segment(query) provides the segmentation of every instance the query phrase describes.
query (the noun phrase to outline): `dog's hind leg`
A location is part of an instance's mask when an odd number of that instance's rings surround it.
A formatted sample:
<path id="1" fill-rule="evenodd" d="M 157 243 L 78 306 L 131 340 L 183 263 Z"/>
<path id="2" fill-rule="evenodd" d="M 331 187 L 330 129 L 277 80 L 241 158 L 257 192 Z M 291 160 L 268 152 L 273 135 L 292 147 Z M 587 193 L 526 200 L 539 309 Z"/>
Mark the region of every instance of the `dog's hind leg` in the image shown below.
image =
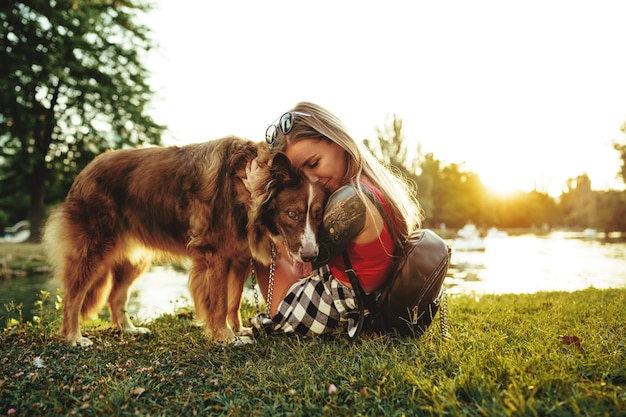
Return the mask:
<path id="1" fill-rule="evenodd" d="M 132 262 L 127 259 L 117 262 L 113 269 L 113 286 L 110 293 L 109 300 L 109 305 L 111 313 L 111 317 L 113 325 L 118 327 L 121 331 L 133 334 L 141 334 L 150 333 L 149 329 L 142 327 L 136 327 L 131 321 L 127 311 L 127 307 L 131 286 L 150 264 L 149 258 L 143 258 Z"/>
<path id="2" fill-rule="evenodd" d="M 197 319 L 206 324 L 208 338 L 220 342 L 232 342 L 236 336 L 227 323 L 227 314 L 229 305 L 228 298 L 228 287 L 229 261 L 209 253 L 198 253 L 193 256 L 193 264 L 190 272 L 189 287 L 194 303 Z"/>
<path id="3" fill-rule="evenodd" d="M 240 313 L 244 286 L 250 272 L 250 266 L 249 262 L 246 262 L 241 265 L 233 264 L 229 271 L 228 282 L 228 322 L 234 332 L 238 336 L 253 336 L 252 328 L 242 326 L 241 314 Z"/>
<path id="4" fill-rule="evenodd" d="M 110 288 L 110 276 L 106 268 L 101 267 L 96 271 L 87 270 L 87 267 L 84 262 L 69 262 L 68 260 L 64 270 L 63 317 L 61 331 L 66 342 L 71 345 L 77 345 L 85 347 L 93 344 L 92 340 L 82 336 L 80 328 L 80 316 L 87 317 L 96 313 L 100 302 L 99 298 Z M 92 276 L 99 278 L 91 280 Z M 86 277 L 86 281 L 79 278 Z M 72 264 L 69 268 L 67 264 Z"/>

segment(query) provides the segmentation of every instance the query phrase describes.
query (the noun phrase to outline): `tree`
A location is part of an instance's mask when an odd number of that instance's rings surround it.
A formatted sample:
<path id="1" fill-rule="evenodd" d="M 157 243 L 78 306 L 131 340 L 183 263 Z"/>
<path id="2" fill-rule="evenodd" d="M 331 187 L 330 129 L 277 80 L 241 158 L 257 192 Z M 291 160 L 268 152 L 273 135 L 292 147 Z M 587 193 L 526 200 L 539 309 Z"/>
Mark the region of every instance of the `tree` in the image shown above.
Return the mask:
<path id="1" fill-rule="evenodd" d="M 561 196 L 560 206 L 562 213 L 562 221 L 565 226 L 570 227 L 585 228 L 593 226 L 594 220 L 594 214 L 596 211 L 596 201 L 594 197 L 594 193 L 591 188 L 591 181 L 587 174 L 581 174 L 575 179 L 567 179 L 566 191 Z"/>
<path id="2" fill-rule="evenodd" d="M 442 168 L 441 175 L 441 183 L 439 188 L 435 191 L 438 195 L 439 203 L 437 209 L 437 214 L 443 223 L 452 228 L 460 228 L 467 223 L 471 222 L 483 227 L 488 223 L 485 217 L 485 203 L 486 199 L 485 190 L 477 174 L 470 171 L 463 171 L 461 165 L 453 163 Z"/>
<path id="3" fill-rule="evenodd" d="M 613 231 L 626 231 L 626 192 L 613 190 L 595 192 L 595 197 L 597 210 L 594 222 L 592 226 L 607 233 Z"/>
<path id="4" fill-rule="evenodd" d="M 619 152 L 622 163 L 620 171 L 620 175 L 624 183 L 626 183 L 626 143 L 624 144 L 620 144 L 616 142 L 613 145 L 615 150 Z M 621 127 L 621 131 L 626 135 L 626 121 Z"/>
<path id="5" fill-rule="evenodd" d="M 415 172 L 416 166 L 415 161 L 410 161 L 408 157 L 408 151 L 402 127 L 403 121 L 394 114 L 386 122 L 383 128 L 376 127 L 377 138 L 375 143 L 366 139 L 364 141 L 365 146 L 384 164 L 394 169 L 409 179 L 414 180 L 416 176 Z"/>
<path id="6" fill-rule="evenodd" d="M 433 153 L 428 153 L 419 161 L 419 174 L 416 180 L 417 192 L 418 198 L 425 214 L 424 224 L 430 227 L 439 227 L 444 221 L 441 217 L 439 208 L 443 205 L 441 189 L 442 180 L 441 171 L 441 162 L 435 158 Z"/>
<path id="7" fill-rule="evenodd" d="M 383 128 L 376 128 L 377 136 L 375 141 L 364 140 L 365 145 L 380 161 L 393 169 L 408 180 L 415 184 L 418 198 L 425 212 L 424 227 L 439 227 L 445 223 L 453 227 L 461 227 L 469 219 L 481 222 L 486 222 L 485 199 L 485 190 L 477 175 L 471 172 L 463 172 L 456 163 L 443 168 L 440 161 L 436 159 L 432 153 L 422 156 L 421 149 L 418 143 L 416 150 L 416 157 L 410 158 L 402 128 L 402 120 L 394 115 L 387 120 Z"/>
<path id="8" fill-rule="evenodd" d="M 151 9 L 137 0 L 25 0 L 0 3 L 0 180 L 2 190 L 0 197 L 12 211 L 26 210 L 31 224 L 31 238 L 38 241 L 45 216 L 45 201 L 57 199 L 66 191 L 68 182 L 102 149 L 160 143 L 164 127 L 157 124 L 145 112 L 153 93 L 147 82 L 147 70 L 141 61 L 145 53 L 153 47 L 148 28 L 135 22 L 136 16 Z M 24 195 L 28 207 L 12 206 L 23 203 L 16 196 Z M 46 195 L 46 190 L 57 190 L 56 194 Z"/>

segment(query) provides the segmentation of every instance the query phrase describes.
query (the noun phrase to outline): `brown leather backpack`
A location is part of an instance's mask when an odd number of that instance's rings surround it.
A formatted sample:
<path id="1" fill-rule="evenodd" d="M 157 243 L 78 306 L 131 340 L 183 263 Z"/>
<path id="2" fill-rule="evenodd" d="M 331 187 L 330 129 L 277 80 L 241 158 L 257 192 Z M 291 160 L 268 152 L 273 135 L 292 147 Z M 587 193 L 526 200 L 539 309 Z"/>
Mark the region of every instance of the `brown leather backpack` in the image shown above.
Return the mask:
<path id="1" fill-rule="evenodd" d="M 349 336 L 351 340 L 356 338 L 360 332 L 365 318 L 365 309 L 369 310 L 369 319 L 373 330 L 383 333 L 394 332 L 404 336 L 419 336 L 424 333 L 434 318 L 445 295 L 444 281 L 450 261 L 451 249 L 443 239 L 429 229 L 420 229 L 412 234 L 408 240 L 397 251 L 396 262 L 388 279 L 382 290 L 376 294 L 365 295 L 345 250 L 344 261 L 346 265 L 346 271 L 357 296 L 357 306 L 359 310 L 359 324 Z M 442 335 L 447 336 L 446 317 L 442 317 Z"/>

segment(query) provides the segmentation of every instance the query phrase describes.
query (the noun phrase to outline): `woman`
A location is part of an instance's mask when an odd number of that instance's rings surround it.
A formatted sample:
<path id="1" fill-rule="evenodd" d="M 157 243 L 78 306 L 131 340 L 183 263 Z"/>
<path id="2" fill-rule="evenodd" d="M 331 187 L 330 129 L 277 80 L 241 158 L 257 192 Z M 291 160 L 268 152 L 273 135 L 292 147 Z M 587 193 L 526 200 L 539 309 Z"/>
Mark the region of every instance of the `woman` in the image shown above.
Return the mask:
<path id="1" fill-rule="evenodd" d="M 304 173 L 310 181 L 322 184 L 331 195 L 324 216 L 324 228 L 327 236 L 325 265 L 313 271 L 304 278 L 296 273 L 286 256 L 278 256 L 274 277 L 270 280 L 268 269 L 255 265 L 257 280 L 268 305 L 271 321 L 266 317 L 256 317 L 251 320 L 255 327 L 269 327 L 273 330 L 310 336 L 330 333 L 337 329 L 354 330 L 358 316 L 355 301 L 355 295 L 346 272 L 342 253 L 345 249 L 366 293 L 376 292 L 382 287 L 389 273 L 396 242 L 404 240 L 413 230 L 420 227 L 422 216 L 419 204 L 407 185 L 372 156 L 370 152 L 352 138 L 341 121 L 327 110 L 313 103 L 301 102 L 267 128 L 266 137 L 271 153 L 284 152 L 294 167 Z M 249 167 L 246 186 L 253 196 L 259 185 L 256 160 Z M 345 207 L 350 207 L 350 213 L 344 213 Z"/>

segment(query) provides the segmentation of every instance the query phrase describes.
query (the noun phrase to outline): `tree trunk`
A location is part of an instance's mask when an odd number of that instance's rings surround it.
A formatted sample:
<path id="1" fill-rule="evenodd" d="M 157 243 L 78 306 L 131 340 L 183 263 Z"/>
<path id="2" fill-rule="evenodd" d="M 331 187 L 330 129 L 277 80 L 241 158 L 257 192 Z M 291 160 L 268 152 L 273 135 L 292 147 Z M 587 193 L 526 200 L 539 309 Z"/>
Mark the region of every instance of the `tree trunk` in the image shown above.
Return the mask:
<path id="1" fill-rule="evenodd" d="M 54 87 L 50 108 L 40 107 L 40 116 L 37 121 L 33 134 L 35 141 L 35 149 L 31 156 L 32 171 L 28 176 L 28 183 L 30 195 L 30 203 L 28 216 L 30 224 L 30 233 L 29 242 L 40 242 L 42 237 L 43 229 L 46 220 L 45 197 L 46 185 L 48 173 L 48 169 L 46 165 L 46 155 L 52 140 L 53 129 L 56 124 L 54 112 L 54 107 L 57 102 L 59 94 L 58 83 Z"/>
<path id="2" fill-rule="evenodd" d="M 42 233 L 46 218 L 44 198 L 44 185 L 43 181 L 38 182 L 34 181 L 30 185 L 30 206 L 28 215 L 28 219 L 30 223 L 30 236 L 28 241 L 37 243 L 41 241 Z"/>

